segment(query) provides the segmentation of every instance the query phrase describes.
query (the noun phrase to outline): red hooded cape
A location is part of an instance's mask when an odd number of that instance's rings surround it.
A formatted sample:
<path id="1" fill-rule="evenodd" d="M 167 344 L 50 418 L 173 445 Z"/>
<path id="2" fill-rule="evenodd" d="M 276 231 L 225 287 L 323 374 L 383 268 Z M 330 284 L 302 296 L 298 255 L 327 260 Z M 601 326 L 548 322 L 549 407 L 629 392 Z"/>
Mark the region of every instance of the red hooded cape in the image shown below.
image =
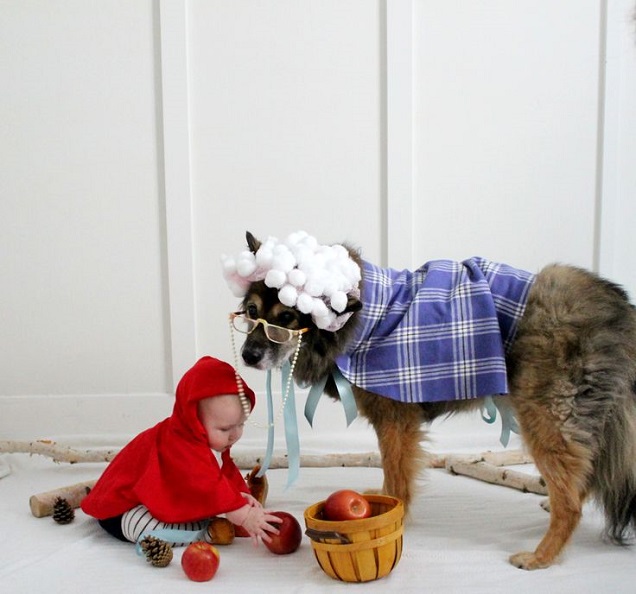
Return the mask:
<path id="1" fill-rule="evenodd" d="M 91 491 L 81 503 L 82 511 L 98 519 L 105 519 L 118 516 L 140 504 L 145 505 L 156 519 L 169 523 L 196 521 L 240 508 L 247 502 L 240 492 L 250 493 L 246 483 L 227 450 L 222 453 L 222 468 L 208 445 L 206 432 L 198 417 L 197 402 L 205 398 L 227 394 L 238 394 L 237 380 L 232 366 L 213 357 L 203 357 L 183 376 L 177 388 L 175 405 L 171 416 L 135 437 L 110 463 Z M 253 408 L 256 399 L 253 391 L 243 382 L 244 391 Z"/>

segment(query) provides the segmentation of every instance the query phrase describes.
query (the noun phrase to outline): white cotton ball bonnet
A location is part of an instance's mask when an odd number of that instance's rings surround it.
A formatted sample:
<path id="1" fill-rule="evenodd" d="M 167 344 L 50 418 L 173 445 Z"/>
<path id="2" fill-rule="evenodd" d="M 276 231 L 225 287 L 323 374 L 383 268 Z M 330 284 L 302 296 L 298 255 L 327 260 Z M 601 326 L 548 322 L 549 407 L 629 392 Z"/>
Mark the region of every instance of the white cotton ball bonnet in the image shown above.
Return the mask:
<path id="1" fill-rule="evenodd" d="M 270 236 L 261 245 L 255 254 L 249 251 L 242 251 L 236 259 L 229 256 L 222 256 L 223 276 L 235 296 L 243 297 L 253 281 L 264 280 L 267 286 L 277 289 L 280 302 L 289 307 L 295 307 L 303 313 L 311 315 L 314 322 L 319 328 L 331 331 L 339 330 L 349 318 L 350 314 L 343 314 L 350 295 L 359 296 L 360 268 L 350 256 L 348 250 L 342 245 L 320 245 L 315 238 L 304 231 L 292 232 L 283 242 Z"/>

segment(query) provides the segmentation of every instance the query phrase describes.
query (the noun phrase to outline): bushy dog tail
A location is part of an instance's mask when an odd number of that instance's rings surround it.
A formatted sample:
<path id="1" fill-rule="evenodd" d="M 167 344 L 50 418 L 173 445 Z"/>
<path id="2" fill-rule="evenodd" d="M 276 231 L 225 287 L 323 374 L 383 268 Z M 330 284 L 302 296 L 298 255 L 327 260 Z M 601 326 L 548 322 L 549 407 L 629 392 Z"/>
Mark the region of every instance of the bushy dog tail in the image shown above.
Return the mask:
<path id="1" fill-rule="evenodd" d="M 606 441 L 601 458 L 596 483 L 598 496 L 604 508 L 606 523 L 606 535 L 613 542 L 621 545 L 630 544 L 636 536 L 636 391 L 633 387 L 631 397 L 624 399 L 605 429 Z"/>

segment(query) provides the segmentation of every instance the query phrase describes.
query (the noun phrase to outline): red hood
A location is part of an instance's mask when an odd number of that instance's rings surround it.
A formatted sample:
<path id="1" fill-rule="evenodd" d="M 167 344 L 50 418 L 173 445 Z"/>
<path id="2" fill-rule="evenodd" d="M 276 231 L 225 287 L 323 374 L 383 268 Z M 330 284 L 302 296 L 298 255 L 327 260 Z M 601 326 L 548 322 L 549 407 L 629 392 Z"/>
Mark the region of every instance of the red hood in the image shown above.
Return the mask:
<path id="1" fill-rule="evenodd" d="M 185 439 L 198 443 L 203 443 L 207 445 L 207 436 L 204 428 L 198 416 L 198 402 L 203 399 L 216 396 L 232 394 L 239 394 L 237 379 L 234 368 L 230 364 L 208 356 L 200 359 L 182 378 L 177 386 L 175 402 L 172 415 L 168 420 L 172 425 L 174 431 Z M 245 396 L 249 399 L 251 411 L 256 403 L 254 393 L 241 378 L 240 378 Z"/>

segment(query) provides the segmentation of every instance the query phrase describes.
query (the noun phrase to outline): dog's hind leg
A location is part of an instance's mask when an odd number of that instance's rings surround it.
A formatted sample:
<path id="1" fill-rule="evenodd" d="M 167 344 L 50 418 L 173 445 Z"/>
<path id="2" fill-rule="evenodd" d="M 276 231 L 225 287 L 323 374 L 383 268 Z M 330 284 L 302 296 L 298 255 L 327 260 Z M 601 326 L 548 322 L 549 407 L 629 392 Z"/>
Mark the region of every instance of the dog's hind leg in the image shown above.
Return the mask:
<path id="1" fill-rule="evenodd" d="M 581 518 L 583 505 L 588 493 L 587 483 L 590 472 L 590 460 L 585 448 L 567 440 L 557 431 L 551 431 L 546 427 L 544 418 L 543 426 L 528 445 L 537 467 L 546 483 L 549 496 L 550 518 L 549 528 L 534 552 L 521 552 L 511 556 L 510 561 L 514 566 L 529 570 L 547 567 L 555 561 L 571 537 Z"/>
<path id="2" fill-rule="evenodd" d="M 534 552 L 521 552 L 510 557 L 510 562 L 517 567 L 525 569 L 535 569 L 549 566 L 555 561 L 571 537 L 581 518 L 583 504 L 590 490 L 595 455 L 593 446 L 584 439 L 585 433 L 577 419 L 577 401 L 581 396 L 580 365 L 576 365 L 576 357 L 565 357 L 560 353 L 558 338 L 538 339 L 527 331 L 518 338 L 514 348 L 517 355 L 524 363 L 514 365 L 510 383 L 511 387 L 510 401 L 513 405 L 524 441 L 547 487 L 549 497 L 550 519 L 548 530 Z"/>
<path id="3" fill-rule="evenodd" d="M 621 397 L 609 390 L 597 391 L 592 381 L 588 381 L 586 390 L 579 390 L 580 397 L 571 400 L 577 403 L 569 407 L 566 400 L 553 399 L 550 411 L 545 410 L 533 419 L 526 406 L 519 419 L 525 439 L 536 465 L 547 485 L 549 496 L 550 523 L 548 531 L 533 553 L 520 553 L 509 558 L 512 564 L 525 570 L 549 566 L 563 549 L 580 520 L 583 503 L 589 494 L 603 503 L 610 538 L 619 543 L 624 542 L 626 534 L 632 533 L 636 518 L 636 413 L 631 393 Z M 558 402 L 562 411 L 570 409 L 569 415 L 559 415 L 554 411 Z M 612 373 L 612 379 L 621 376 Z"/>
<path id="4" fill-rule="evenodd" d="M 421 428 L 423 417 L 419 405 L 402 403 L 355 388 L 356 400 L 361 413 L 366 417 L 374 428 L 378 439 L 384 474 L 383 493 L 401 498 L 407 510 L 414 494 L 416 481 L 419 474 L 425 465 L 425 455 L 420 444 L 424 437 L 424 433 Z"/>

